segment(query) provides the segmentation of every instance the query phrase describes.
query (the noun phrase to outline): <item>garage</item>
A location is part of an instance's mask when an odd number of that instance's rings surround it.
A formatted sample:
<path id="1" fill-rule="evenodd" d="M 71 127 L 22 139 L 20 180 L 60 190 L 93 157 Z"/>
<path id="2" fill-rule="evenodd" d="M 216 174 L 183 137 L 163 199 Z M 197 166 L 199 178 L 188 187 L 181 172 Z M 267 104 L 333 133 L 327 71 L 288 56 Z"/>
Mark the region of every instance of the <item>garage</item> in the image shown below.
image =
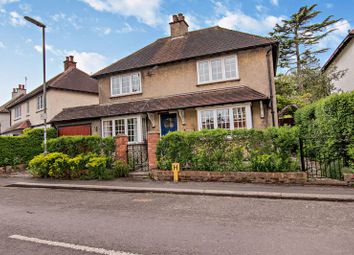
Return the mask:
<path id="1" fill-rule="evenodd" d="M 91 135 L 91 126 L 90 124 L 87 124 L 83 125 L 77 125 L 60 127 L 58 128 L 58 132 L 59 136 L 87 136 Z"/>

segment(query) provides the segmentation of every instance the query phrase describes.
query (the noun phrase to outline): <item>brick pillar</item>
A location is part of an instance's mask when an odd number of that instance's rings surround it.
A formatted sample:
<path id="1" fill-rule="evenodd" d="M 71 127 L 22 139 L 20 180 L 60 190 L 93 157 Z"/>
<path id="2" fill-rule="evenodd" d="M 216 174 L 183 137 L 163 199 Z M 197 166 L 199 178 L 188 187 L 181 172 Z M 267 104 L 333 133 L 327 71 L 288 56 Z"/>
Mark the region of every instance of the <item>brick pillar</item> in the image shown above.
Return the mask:
<path id="1" fill-rule="evenodd" d="M 117 160 L 121 160 L 127 163 L 128 163 L 128 158 L 127 154 L 128 146 L 128 136 L 126 135 L 117 135 L 115 139 L 115 146 L 116 144 L 115 155 Z"/>
<path id="2" fill-rule="evenodd" d="M 148 148 L 148 156 L 149 166 L 150 170 L 158 168 L 157 167 L 157 159 L 156 154 L 157 144 L 160 138 L 160 136 L 159 132 L 148 132 L 147 138 Z"/>

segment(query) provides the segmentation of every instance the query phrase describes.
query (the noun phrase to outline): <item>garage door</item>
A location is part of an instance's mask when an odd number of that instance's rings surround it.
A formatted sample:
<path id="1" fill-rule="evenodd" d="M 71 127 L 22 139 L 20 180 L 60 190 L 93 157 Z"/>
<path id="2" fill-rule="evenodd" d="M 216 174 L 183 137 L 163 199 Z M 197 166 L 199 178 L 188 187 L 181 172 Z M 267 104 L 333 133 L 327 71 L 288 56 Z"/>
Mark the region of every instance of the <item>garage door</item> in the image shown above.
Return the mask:
<path id="1" fill-rule="evenodd" d="M 80 125 L 70 126 L 60 127 L 58 130 L 59 136 L 87 136 L 91 135 L 91 125 L 87 124 L 89 125 Z"/>

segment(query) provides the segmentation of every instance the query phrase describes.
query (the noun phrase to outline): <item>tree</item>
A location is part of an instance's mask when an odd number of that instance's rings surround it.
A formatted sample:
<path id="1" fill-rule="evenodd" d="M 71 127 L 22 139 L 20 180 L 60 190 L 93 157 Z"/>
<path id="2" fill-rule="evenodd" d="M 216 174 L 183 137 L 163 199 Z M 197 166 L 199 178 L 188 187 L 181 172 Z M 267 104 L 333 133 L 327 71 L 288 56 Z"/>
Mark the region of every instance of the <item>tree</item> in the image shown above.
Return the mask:
<path id="1" fill-rule="evenodd" d="M 296 13 L 292 14 L 290 18 L 286 20 L 282 20 L 281 24 L 276 24 L 275 28 L 270 34 L 274 39 L 278 40 L 280 44 L 279 49 L 279 66 L 293 72 L 297 76 L 301 76 L 304 69 L 315 69 L 319 67 L 318 54 L 326 52 L 329 48 L 318 48 L 319 42 L 320 41 L 336 29 L 329 27 L 341 19 L 333 19 L 333 15 L 329 16 L 320 22 L 314 22 L 314 19 L 322 12 L 315 10 L 317 3 L 309 7 L 305 6 L 301 7 Z M 303 83 L 299 82 L 297 85 L 299 90 L 303 92 L 304 88 Z"/>

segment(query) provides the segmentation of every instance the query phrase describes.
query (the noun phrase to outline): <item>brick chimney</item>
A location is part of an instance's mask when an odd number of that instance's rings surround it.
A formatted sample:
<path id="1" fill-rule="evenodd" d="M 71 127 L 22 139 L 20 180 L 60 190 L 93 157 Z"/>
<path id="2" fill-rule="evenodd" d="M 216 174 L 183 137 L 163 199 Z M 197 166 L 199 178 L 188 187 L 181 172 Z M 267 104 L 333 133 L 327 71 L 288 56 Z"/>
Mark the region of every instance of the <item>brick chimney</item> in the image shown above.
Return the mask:
<path id="1" fill-rule="evenodd" d="M 76 62 L 74 62 L 74 56 L 67 56 L 65 61 L 64 62 L 64 71 L 65 71 L 69 68 L 71 67 L 76 68 Z"/>
<path id="2" fill-rule="evenodd" d="M 179 15 L 173 15 L 172 17 L 173 21 L 168 24 L 170 24 L 171 36 L 172 37 L 182 36 L 188 33 L 188 28 L 189 26 L 185 19 L 184 15 L 181 13 L 177 14 Z"/>
<path id="3" fill-rule="evenodd" d="M 14 98 L 22 94 L 26 94 L 26 92 L 25 85 L 21 84 L 20 85 L 19 83 L 18 88 L 13 88 L 12 94 L 12 98 Z"/>

